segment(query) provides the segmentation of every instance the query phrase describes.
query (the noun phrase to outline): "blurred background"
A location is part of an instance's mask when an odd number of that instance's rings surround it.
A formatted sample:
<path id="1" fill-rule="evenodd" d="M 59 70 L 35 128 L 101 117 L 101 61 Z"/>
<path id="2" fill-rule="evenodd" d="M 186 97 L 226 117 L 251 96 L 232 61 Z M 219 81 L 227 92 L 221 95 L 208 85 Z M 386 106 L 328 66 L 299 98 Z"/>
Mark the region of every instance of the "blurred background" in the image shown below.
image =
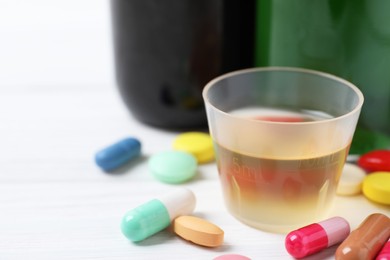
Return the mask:
<path id="1" fill-rule="evenodd" d="M 137 1 L 115 0 L 52 1 L 44 0 L 0 0 L 0 88 L 7 87 L 30 89 L 46 86 L 55 89 L 57 85 L 82 87 L 112 86 L 113 91 L 118 92 L 128 110 L 140 121 L 153 126 L 175 129 L 206 127 L 206 120 L 201 92 L 204 85 L 214 77 L 229 71 L 256 66 L 286 66 L 301 67 L 328 72 L 347 79 L 359 87 L 364 92 L 365 100 L 359 124 L 351 150 L 355 154 L 390 146 L 390 20 L 390 2 L 386 0 L 341 0 L 302 0 L 298 2 L 286 2 L 282 0 L 254 0 L 242 1 L 204 0 L 194 1 L 188 0 L 167 2 L 152 0 Z"/>
<path id="2" fill-rule="evenodd" d="M 37 0 L 32 1 L 22 0 L 0 0 L 0 88 L 4 86 L 11 86 L 25 88 L 32 88 L 36 86 L 49 86 L 53 88 L 60 83 L 67 86 L 87 86 L 114 84 L 113 69 L 113 58 L 109 4 L 107 0 L 59 1 Z"/>

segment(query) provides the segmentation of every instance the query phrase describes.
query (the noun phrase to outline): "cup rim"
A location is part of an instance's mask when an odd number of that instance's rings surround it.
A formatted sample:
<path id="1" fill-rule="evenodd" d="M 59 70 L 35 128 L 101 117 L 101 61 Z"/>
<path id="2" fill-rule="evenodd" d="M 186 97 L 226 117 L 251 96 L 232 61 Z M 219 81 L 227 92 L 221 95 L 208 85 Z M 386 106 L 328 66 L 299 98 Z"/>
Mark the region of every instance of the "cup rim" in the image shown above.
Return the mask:
<path id="1" fill-rule="evenodd" d="M 216 111 L 222 114 L 233 119 L 242 119 L 246 121 L 251 121 L 255 123 L 261 124 L 265 124 L 298 125 L 328 123 L 332 121 L 342 120 L 342 119 L 350 116 L 360 111 L 364 102 L 364 98 L 363 94 L 359 88 L 352 83 L 342 78 L 329 73 L 324 72 L 315 70 L 295 67 L 275 66 L 268 67 L 259 67 L 243 69 L 230 72 L 221 75 L 213 79 L 207 83 L 203 89 L 202 94 L 203 98 L 205 102 L 205 106 L 210 106 Z M 355 108 L 343 115 L 327 119 L 320 120 L 316 121 L 298 122 L 283 122 L 260 120 L 248 118 L 244 118 L 239 116 L 233 115 L 218 108 L 211 103 L 207 95 L 208 91 L 218 82 L 224 79 L 238 75 L 256 72 L 265 72 L 267 71 L 277 71 L 296 72 L 310 74 L 319 76 L 330 79 L 334 81 L 337 81 L 350 88 L 357 94 L 359 101 Z"/>

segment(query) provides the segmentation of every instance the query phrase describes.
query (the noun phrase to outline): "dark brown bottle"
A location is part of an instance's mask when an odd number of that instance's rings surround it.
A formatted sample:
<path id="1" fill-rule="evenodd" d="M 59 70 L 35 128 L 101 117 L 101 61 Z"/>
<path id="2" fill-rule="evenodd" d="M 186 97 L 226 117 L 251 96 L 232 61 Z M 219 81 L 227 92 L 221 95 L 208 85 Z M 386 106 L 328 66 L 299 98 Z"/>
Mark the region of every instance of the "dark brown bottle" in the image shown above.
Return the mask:
<path id="1" fill-rule="evenodd" d="M 111 0 L 111 9 L 112 13 L 116 74 L 119 91 L 127 107 L 138 120 L 154 126 L 174 129 L 206 127 L 207 123 L 201 92 L 205 84 L 216 76 L 229 71 L 253 66 L 254 28 L 254 0 L 248 1 L 232 0 L 228 1 L 218 0 Z"/>

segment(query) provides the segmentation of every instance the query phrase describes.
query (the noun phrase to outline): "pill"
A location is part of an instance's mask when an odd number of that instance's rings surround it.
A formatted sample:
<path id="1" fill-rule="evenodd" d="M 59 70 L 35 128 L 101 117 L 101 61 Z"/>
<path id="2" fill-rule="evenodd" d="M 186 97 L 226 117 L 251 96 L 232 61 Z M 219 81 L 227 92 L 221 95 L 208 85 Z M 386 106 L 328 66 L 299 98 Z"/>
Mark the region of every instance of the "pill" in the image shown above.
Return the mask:
<path id="1" fill-rule="evenodd" d="M 167 151 L 155 154 L 150 158 L 148 163 L 150 171 L 155 178 L 163 182 L 175 184 L 184 182 L 194 177 L 196 173 L 197 169 L 197 162 L 194 156 L 186 152 L 178 151 Z"/>
<path id="2" fill-rule="evenodd" d="M 389 239 L 385 244 L 379 253 L 376 258 L 376 260 L 390 260 L 390 237 Z"/>
<path id="3" fill-rule="evenodd" d="M 251 259 L 245 256 L 237 254 L 224 254 L 226 255 L 222 255 L 214 258 L 213 260 L 251 260 Z"/>
<path id="4" fill-rule="evenodd" d="M 96 153 L 95 157 L 95 161 L 97 165 L 103 169 L 103 170 L 108 171 L 115 169 L 121 166 L 135 158 L 139 156 L 141 151 L 141 144 L 139 140 L 129 137 L 131 138 L 126 138 L 119 141 L 103 149 Z"/>
<path id="5" fill-rule="evenodd" d="M 209 134 L 204 133 L 200 132 L 187 132 L 189 133 L 184 133 L 177 136 L 173 143 L 173 149 L 190 153 L 196 158 L 198 163 L 203 163 L 208 162 L 214 159 L 214 152 L 212 139 Z"/>
<path id="6" fill-rule="evenodd" d="M 173 229 L 174 233 L 186 240 L 190 241 L 196 244 L 207 247 L 215 247 L 220 246 L 223 242 L 224 235 L 224 231 L 217 226 L 203 219 L 193 216 L 180 216 L 173 221 Z"/>
<path id="7" fill-rule="evenodd" d="M 362 155 L 359 159 L 357 164 L 368 172 L 381 171 L 390 171 L 390 150 L 375 150 Z"/>
<path id="8" fill-rule="evenodd" d="M 353 164 L 347 163 L 344 166 L 337 188 L 337 194 L 340 195 L 355 195 L 361 193 L 362 185 L 362 183 L 366 175 L 365 171 L 359 167 Z"/>
<path id="9" fill-rule="evenodd" d="M 316 223 L 311 224 L 293 231 L 289 233 L 286 237 L 285 242 L 285 247 L 288 253 L 292 256 L 296 258 L 302 258 L 311 255 L 331 246 L 341 242 L 349 235 L 350 231 L 350 226 L 348 222 L 343 218 L 339 217 L 334 217 L 323 221 Z"/>
<path id="10" fill-rule="evenodd" d="M 390 236 L 390 219 L 386 216 L 380 213 L 376 213 L 370 215 L 362 222 L 358 228 L 351 232 L 351 233 L 341 244 L 337 249 L 335 255 L 335 260 L 361 260 L 374 259 L 385 243 Z"/>
<path id="11" fill-rule="evenodd" d="M 374 172 L 367 176 L 366 177 L 363 182 L 362 189 L 364 195 L 369 199 L 377 203 L 388 205 L 390 205 L 390 172 Z"/>
<path id="12" fill-rule="evenodd" d="M 194 210 L 196 202 L 194 194 L 189 189 L 178 189 L 158 199 L 154 199 L 127 212 L 124 216 L 121 223 L 121 231 L 130 241 L 137 242 L 143 240 L 152 235 L 162 230 L 170 225 L 172 220 L 181 215 L 185 215 L 189 214 Z"/>

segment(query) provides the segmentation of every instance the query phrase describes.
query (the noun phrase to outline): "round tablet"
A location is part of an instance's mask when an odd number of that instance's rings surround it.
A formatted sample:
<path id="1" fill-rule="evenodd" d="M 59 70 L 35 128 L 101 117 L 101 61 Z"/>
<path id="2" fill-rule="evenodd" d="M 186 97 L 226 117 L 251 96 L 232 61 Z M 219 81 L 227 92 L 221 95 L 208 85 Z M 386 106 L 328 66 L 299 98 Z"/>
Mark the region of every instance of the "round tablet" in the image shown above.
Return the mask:
<path id="1" fill-rule="evenodd" d="M 173 144 L 173 148 L 176 150 L 185 151 L 194 155 L 199 163 L 204 163 L 210 161 L 214 159 L 214 155 L 213 144 L 212 139 L 209 134 L 204 133 L 200 132 L 189 132 L 181 134 L 174 140 Z"/>
<path id="2" fill-rule="evenodd" d="M 340 195 L 355 195 L 361 193 L 361 192 L 362 183 L 366 175 L 365 171 L 356 165 L 348 163 L 347 162 L 344 166 L 342 174 L 340 178 L 339 183 L 337 189 L 337 194 Z"/>
<path id="3" fill-rule="evenodd" d="M 181 183 L 186 181 L 192 178 L 196 173 L 197 168 L 197 164 L 196 160 L 194 156 L 188 153 L 180 151 L 166 151 L 153 155 L 149 160 L 148 165 L 151 172 L 154 177 L 159 180 L 163 182 L 170 183 Z"/>
<path id="4" fill-rule="evenodd" d="M 374 172 L 369 175 L 364 179 L 362 189 L 364 195 L 369 199 L 375 202 L 382 204 L 390 205 L 390 172 Z"/>
<path id="5" fill-rule="evenodd" d="M 226 255 L 221 255 L 213 259 L 214 260 L 251 260 L 251 259 L 245 256 L 236 254 L 224 254 Z"/>

